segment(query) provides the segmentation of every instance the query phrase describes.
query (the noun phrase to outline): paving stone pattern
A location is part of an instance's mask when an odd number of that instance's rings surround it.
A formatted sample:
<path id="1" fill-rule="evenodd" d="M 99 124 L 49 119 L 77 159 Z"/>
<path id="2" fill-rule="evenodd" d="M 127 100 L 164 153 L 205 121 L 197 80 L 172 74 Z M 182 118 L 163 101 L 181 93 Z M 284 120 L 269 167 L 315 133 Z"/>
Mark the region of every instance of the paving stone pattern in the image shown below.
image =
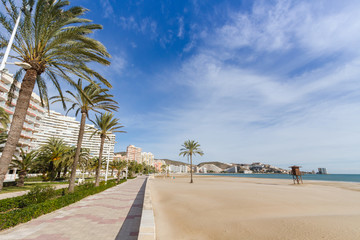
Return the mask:
<path id="1" fill-rule="evenodd" d="M 134 240 L 138 238 L 146 181 L 146 177 L 137 177 L 137 178 L 126 182 L 95 195 L 90 196 L 74 204 L 46 215 L 44 215 L 25 224 L 21 224 L 11 229 L 0 232 L 0 240 L 7 240 L 81 240 L 85 239 L 88 240 L 105 240 L 109 239 Z"/>

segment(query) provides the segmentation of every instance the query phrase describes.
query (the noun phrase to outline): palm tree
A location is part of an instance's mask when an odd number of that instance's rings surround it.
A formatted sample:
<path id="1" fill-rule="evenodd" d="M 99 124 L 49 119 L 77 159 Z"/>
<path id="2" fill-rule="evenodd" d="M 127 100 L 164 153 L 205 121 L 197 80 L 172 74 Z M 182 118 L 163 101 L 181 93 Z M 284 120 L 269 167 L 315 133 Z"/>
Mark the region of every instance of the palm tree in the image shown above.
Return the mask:
<path id="1" fill-rule="evenodd" d="M 191 179 L 190 183 L 193 183 L 193 179 L 192 164 L 192 156 L 197 154 L 201 156 L 205 154 L 203 152 L 200 148 L 200 144 L 199 143 L 194 141 L 195 140 L 188 140 L 186 141 L 185 141 L 180 150 L 181 151 L 179 155 L 180 156 L 188 156 L 188 160 L 190 156 L 190 165 Z"/>
<path id="2" fill-rule="evenodd" d="M 81 118 L 77 146 L 78 151 L 76 151 L 75 158 L 72 166 L 72 170 L 69 183 L 69 192 L 73 192 L 75 186 L 76 170 L 79 159 L 81 147 L 85 130 L 85 124 L 86 120 L 89 116 L 89 111 L 99 112 L 99 110 L 111 111 L 117 109 L 117 102 L 112 99 L 113 95 L 108 94 L 108 89 L 101 88 L 96 84 L 91 83 L 83 88 L 82 82 L 79 78 L 78 83 L 78 90 L 74 93 L 68 90 L 67 93 L 73 98 L 65 98 L 62 96 L 56 96 L 51 99 L 57 99 L 53 102 L 58 102 L 63 100 L 72 104 L 68 111 L 76 109 L 75 115 L 77 116 L 81 112 Z"/>
<path id="3" fill-rule="evenodd" d="M 11 101 L 17 80 L 25 73 L 21 86 L 7 141 L 0 159 L 0 191 L 2 188 L 4 179 L 21 134 L 22 128 L 35 84 L 36 83 L 38 87 L 41 100 L 43 105 L 47 105 L 47 86 L 50 82 L 54 85 L 61 96 L 60 78 L 76 88 L 75 82 L 70 77 L 70 75 L 79 77 L 88 81 L 92 82 L 92 78 L 97 78 L 108 87 L 112 87 L 100 74 L 88 67 L 88 64 L 94 62 L 109 66 L 110 62 L 106 59 L 110 56 L 105 47 L 98 41 L 91 38 L 95 30 L 102 29 L 101 25 L 91 23 L 91 21 L 82 17 L 88 10 L 82 7 L 69 7 L 70 2 L 66 0 L 22 0 L 22 9 L 25 13 L 19 25 L 12 47 L 14 54 L 10 57 L 26 64 L 26 70 L 22 69 L 17 73 L 9 95 Z M 0 24 L 10 35 L 18 16 L 18 9 L 13 0 L 2 0 L 3 8 L 7 15 L 0 13 Z M 8 42 L 4 36 L 0 35 L 0 49 L 4 48 Z M 33 12 L 30 11 L 34 8 Z"/>
<path id="4" fill-rule="evenodd" d="M 64 154 L 64 156 L 62 159 L 61 164 L 64 169 L 63 176 L 65 177 L 67 172 L 70 166 L 71 167 L 73 165 L 77 149 L 75 146 L 71 146 Z M 79 160 L 78 162 L 80 166 L 80 167 L 84 172 L 87 165 L 88 161 L 90 157 L 90 149 L 86 148 L 81 148 L 80 153 Z"/>
<path id="5" fill-rule="evenodd" d="M 36 158 L 38 154 L 36 151 L 26 152 L 25 153 L 23 149 L 19 149 L 21 150 L 20 155 L 20 160 L 18 156 L 13 156 L 16 158 L 12 160 L 11 165 L 12 168 L 16 168 L 18 171 L 19 176 L 19 180 L 17 182 L 17 186 L 20 187 L 24 186 L 24 180 L 27 174 L 28 170 L 34 166 L 34 163 Z"/>
<path id="6" fill-rule="evenodd" d="M 114 170 L 117 169 L 116 162 L 117 161 L 111 161 L 113 162 L 109 163 L 109 167 L 111 170 L 111 177 L 113 177 Z"/>
<path id="7" fill-rule="evenodd" d="M 62 165 L 63 159 L 68 151 L 71 149 L 69 147 L 62 139 L 58 138 L 52 137 L 48 139 L 48 141 L 38 150 L 41 152 L 40 156 L 41 154 L 40 160 L 41 158 L 44 162 L 41 164 L 45 164 L 44 163 L 48 165 L 47 170 L 47 174 L 50 179 L 50 180 L 54 180 L 57 176 L 56 177 L 56 172 L 59 178 L 63 166 Z"/>
<path id="8" fill-rule="evenodd" d="M 100 162 L 99 158 L 100 159 L 99 157 L 94 157 L 90 159 L 89 169 L 92 173 L 94 171 L 96 173 L 98 168 L 100 168 L 101 169 L 105 164 L 106 166 L 106 162 L 105 158 L 102 158 Z"/>
<path id="9" fill-rule="evenodd" d="M 3 109 L 5 108 L 0 107 L 0 145 L 2 145 L 6 143 L 7 137 L 7 127 L 10 122 L 9 114 Z M 0 152 L 4 151 L 3 150 L 3 146 L 0 147 Z"/>
<path id="10" fill-rule="evenodd" d="M 7 129 L 7 127 L 10 122 L 9 114 L 3 109 L 5 108 L 0 107 L 0 132 L 6 131 Z"/>
<path id="11" fill-rule="evenodd" d="M 126 161 L 116 160 L 117 161 L 113 161 L 112 163 L 113 167 L 114 165 L 116 170 L 117 168 L 118 173 L 117 171 L 117 180 L 119 183 L 121 175 L 121 171 L 127 166 L 127 162 Z"/>
<path id="12" fill-rule="evenodd" d="M 103 149 L 105 141 L 106 138 L 110 140 L 108 136 L 108 133 L 112 133 L 119 132 L 125 133 L 125 131 L 117 130 L 123 127 L 119 122 L 119 119 L 115 118 L 112 117 L 114 117 L 112 113 L 105 113 L 100 115 L 100 118 L 97 114 L 96 117 L 96 121 L 92 121 L 97 129 L 95 129 L 95 130 L 91 136 L 91 137 L 95 135 L 99 135 L 101 140 L 99 154 L 99 162 L 101 158 L 102 160 Z M 100 163 L 99 165 L 96 173 L 96 177 L 95 186 L 99 186 L 100 178 L 99 179 L 100 173 Z"/>

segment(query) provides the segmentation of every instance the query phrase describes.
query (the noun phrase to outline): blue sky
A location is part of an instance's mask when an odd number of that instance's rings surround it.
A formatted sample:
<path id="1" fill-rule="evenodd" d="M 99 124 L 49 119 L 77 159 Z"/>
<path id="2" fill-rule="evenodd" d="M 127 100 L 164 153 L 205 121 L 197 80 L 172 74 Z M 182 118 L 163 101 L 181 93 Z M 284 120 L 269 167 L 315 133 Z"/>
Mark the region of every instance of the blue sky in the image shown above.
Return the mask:
<path id="1" fill-rule="evenodd" d="M 353 0 L 281 1 L 200 1 L 196 0 L 182 1 L 154 1 L 78 0 L 71 3 L 86 7 L 91 11 L 85 16 L 104 26 L 103 30 L 95 33 L 94 37 L 104 43 L 112 56 L 112 65 L 108 67 L 95 66 L 113 85 L 112 91 L 121 108 L 116 115 L 125 126 L 126 134 L 117 134 L 116 151 L 124 151 L 127 145 L 132 144 L 154 153 L 156 158 L 166 158 L 186 161 L 177 156 L 181 145 L 186 139 L 195 139 L 200 143 L 206 155 L 195 158 L 195 164 L 204 161 L 219 161 L 233 163 L 248 163 L 259 161 L 286 168 L 295 163 L 310 171 L 319 167 L 326 167 L 330 173 L 360 173 L 360 1 Z M 52 107 L 61 112 L 59 106 Z"/>

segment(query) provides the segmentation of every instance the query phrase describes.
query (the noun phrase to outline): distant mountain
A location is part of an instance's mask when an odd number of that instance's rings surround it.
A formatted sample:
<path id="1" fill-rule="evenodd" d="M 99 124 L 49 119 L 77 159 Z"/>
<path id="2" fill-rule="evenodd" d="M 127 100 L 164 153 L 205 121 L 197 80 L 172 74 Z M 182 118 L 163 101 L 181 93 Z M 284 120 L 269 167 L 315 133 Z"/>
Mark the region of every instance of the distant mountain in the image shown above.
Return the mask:
<path id="1" fill-rule="evenodd" d="M 189 164 L 179 161 L 172 160 L 168 159 L 154 159 L 157 160 L 161 160 L 166 161 L 164 162 L 168 165 L 173 165 L 177 166 L 184 165 L 189 165 Z"/>
<path id="2" fill-rule="evenodd" d="M 199 164 L 196 166 L 200 167 L 206 164 L 212 164 L 222 169 L 226 169 L 232 166 L 233 165 L 225 163 L 217 162 L 203 162 Z"/>

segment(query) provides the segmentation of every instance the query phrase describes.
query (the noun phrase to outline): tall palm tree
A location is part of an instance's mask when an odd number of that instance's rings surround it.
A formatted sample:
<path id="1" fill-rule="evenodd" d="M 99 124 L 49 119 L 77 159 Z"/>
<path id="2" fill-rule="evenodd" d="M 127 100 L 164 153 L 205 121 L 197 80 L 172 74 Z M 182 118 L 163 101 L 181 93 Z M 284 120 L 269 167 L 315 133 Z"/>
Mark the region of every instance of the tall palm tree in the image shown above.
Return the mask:
<path id="1" fill-rule="evenodd" d="M 79 161 L 80 151 L 82 143 L 85 130 L 85 126 L 86 120 L 89 116 L 89 112 L 92 111 L 99 113 L 99 110 L 111 111 L 112 110 L 117 110 L 117 102 L 112 99 L 113 95 L 108 94 L 108 89 L 101 88 L 98 84 L 91 83 L 83 88 L 81 79 L 79 79 L 77 85 L 78 85 L 78 89 L 75 93 L 70 91 L 66 92 L 73 98 L 69 98 L 61 96 L 56 96 L 50 99 L 55 99 L 54 102 L 58 102 L 63 100 L 72 104 L 68 111 L 76 110 L 75 114 L 76 116 L 81 112 L 81 118 L 79 131 L 77 145 L 77 149 L 72 167 L 72 170 L 69 183 L 69 192 L 74 192 L 76 173 L 77 165 Z"/>
<path id="2" fill-rule="evenodd" d="M 19 179 L 17 182 L 17 186 L 20 187 L 24 186 L 24 180 L 27 174 L 28 170 L 34 166 L 35 160 L 38 154 L 36 151 L 26 152 L 25 153 L 23 149 L 19 149 L 21 150 L 20 154 L 20 158 L 16 156 L 13 156 L 16 158 L 12 160 L 11 165 L 12 168 L 16 168 L 18 171 Z"/>
<path id="3" fill-rule="evenodd" d="M 52 83 L 62 96 L 59 80 L 61 79 L 75 87 L 76 85 L 71 78 L 70 75 L 79 77 L 88 81 L 92 82 L 92 78 L 97 78 L 108 87 L 112 87 L 100 74 L 90 68 L 87 64 L 95 62 L 104 65 L 108 65 L 111 63 L 106 59 L 110 56 L 105 47 L 98 41 L 91 38 L 95 30 L 102 29 L 101 25 L 91 23 L 91 21 L 82 17 L 88 10 L 82 7 L 69 7 L 70 2 L 66 0 L 22 0 L 22 9 L 25 13 L 20 22 L 12 47 L 14 54 L 10 56 L 11 58 L 27 64 L 26 70 L 22 69 L 17 73 L 9 95 L 11 101 L 17 80 L 25 73 L 21 86 L 7 141 L 0 160 L 0 191 L 2 188 L 4 179 L 21 134 L 22 128 L 35 84 L 37 84 L 43 105 L 47 103 L 47 84 Z M 2 5 L 0 15 L 0 24 L 10 35 L 19 13 L 18 9 L 13 0 L 2 0 Z M 4 48 L 8 43 L 7 38 L 0 34 L 0 49 Z"/>
<path id="4" fill-rule="evenodd" d="M 118 130 L 123 127 L 117 118 L 114 118 L 113 114 L 106 112 L 108 113 L 101 114 L 100 117 L 98 115 L 94 116 L 96 117 L 95 121 L 92 121 L 97 129 L 95 129 L 95 130 L 91 136 L 91 137 L 95 135 L 99 135 L 101 140 L 99 154 L 99 162 L 101 158 L 102 160 L 103 149 L 105 141 L 106 138 L 110 140 L 108 136 L 108 133 L 114 133 L 119 132 L 125 133 L 125 131 Z M 100 163 L 96 172 L 96 177 L 95 186 L 99 186 L 100 178 L 100 172 L 101 166 Z"/>
<path id="5" fill-rule="evenodd" d="M 0 145 L 2 145 L 6 143 L 7 137 L 7 127 L 10 122 L 9 114 L 3 109 L 5 108 L 0 107 Z M 3 150 L 3 146 L 0 147 L 0 152 L 4 151 Z"/>
<path id="6" fill-rule="evenodd" d="M 205 154 L 203 152 L 200 148 L 200 144 L 197 142 L 193 140 L 186 140 L 182 146 L 183 147 L 179 150 L 181 151 L 179 155 L 180 156 L 188 156 L 188 160 L 190 156 L 190 165 L 191 179 L 190 183 L 193 183 L 193 179 L 192 162 L 192 156 L 197 154 L 201 156 Z"/>

